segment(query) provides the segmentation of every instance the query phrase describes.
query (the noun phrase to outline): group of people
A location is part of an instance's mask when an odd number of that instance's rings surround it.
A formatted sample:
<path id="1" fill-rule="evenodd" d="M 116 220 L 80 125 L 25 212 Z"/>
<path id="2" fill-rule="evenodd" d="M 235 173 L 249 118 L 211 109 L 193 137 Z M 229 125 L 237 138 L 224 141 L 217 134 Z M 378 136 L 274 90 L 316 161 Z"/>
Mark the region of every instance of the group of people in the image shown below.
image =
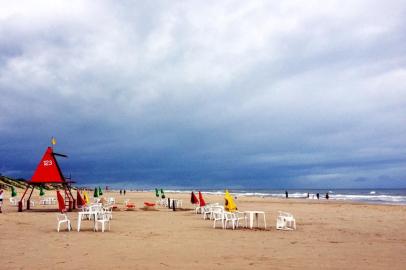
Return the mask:
<path id="1" fill-rule="evenodd" d="M 328 201 L 329 197 L 329 193 L 327 192 L 325 195 L 325 199 L 327 199 Z M 320 194 L 318 193 L 316 193 L 316 198 L 319 199 L 320 199 Z M 311 197 L 310 196 L 309 192 L 308 194 L 307 192 L 307 198 Z"/>
<path id="2" fill-rule="evenodd" d="M 120 195 L 124 195 L 125 197 L 126 193 L 126 190 L 125 189 L 121 190 L 123 189 L 120 189 Z"/>
<path id="3" fill-rule="evenodd" d="M 328 201 L 329 197 L 329 193 L 328 191 L 325 195 L 325 199 L 327 199 Z M 288 198 L 289 196 L 288 192 L 289 191 L 285 190 L 285 197 Z M 320 199 L 320 194 L 318 193 L 316 193 L 316 198 L 319 199 Z M 307 198 L 310 198 L 310 194 L 308 192 L 307 194 Z M 313 197 L 314 199 L 314 194 Z"/>

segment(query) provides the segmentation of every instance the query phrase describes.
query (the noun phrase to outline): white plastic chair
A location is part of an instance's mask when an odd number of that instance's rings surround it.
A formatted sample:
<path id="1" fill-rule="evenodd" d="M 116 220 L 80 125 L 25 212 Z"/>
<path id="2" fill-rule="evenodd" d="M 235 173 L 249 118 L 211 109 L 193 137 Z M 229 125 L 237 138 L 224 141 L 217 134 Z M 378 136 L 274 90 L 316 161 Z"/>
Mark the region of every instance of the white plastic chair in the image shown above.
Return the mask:
<path id="1" fill-rule="evenodd" d="M 195 214 L 199 214 L 203 213 L 203 211 L 204 207 L 198 206 L 195 208 Z"/>
<path id="2" fill-rule="evenodd" d="M 101 212 L 96 215 L 95 228 L 95 230 L 98 231 L 98 223 L 101 223 L 102 227 L 102 232 L 104 232 L 106 223 L 108 223 L 109 226 L 108 227 L 110 231 L 110 219 L 108 215 L 104 212 Z"/>
<path id="3" fill-rule="evenodd" d="M 244 212 L 242 212 L 236 211 L 235 213 L 234 211 L 237 221 L 237 227 L 240 227 L 240 221 L 244 220 L 244 227 L 247 227 L 248 223 L 248 218 Z"/>
<path id="4" fill-rule="evenodd" d="M 202 215 L 203 215 L 203 219 L 209 218 L 212 210 L 211 207 L 212 206 L 207 205 L 203 207 L 201 211 Z"/>
<path id="5" fill-rule="evenodd" d="M 16 198 L 12 197 L 9 198 L 10 205 L 17 205 L 17 203 L 18 203 Z"/>
<path id="6" fill-rule="evenodd" d="M 112 217 L 112 206 L 106 206 L 108 207 L 103 207 L 103 210 L 104 212 L 111 221 Z"/>
<path id="7" fill-rule="evenodd" d="M 176 200 L 176 208 L 182 208 L 183 206 L 183 201 L 181 200 Z"/>
<path id="8" fill-rule="evenodd" d="M 276 229 L 281 230 L 295 230 L 296 228 L 296 223 L 295 219 L 292 214 L 286 212 L 280 211 L 279 212 L 279 216 L 278 214 L 276 225 Z"/>
<path id="9" fill-rule="evenodd" d="M 238 220 L 235 213 L 228 212 L 224 212 L 224 224 L 223 229 L 227 229 L 229 224 L 231 223 L 233 231 L 238 225 Z"/>
<path id="10" fill-rule="evenodd" d="M 111 205 L 115 204 L 115 198 L 113 197 L 109 197 L 107 203 L 107 204 Z"/>
<path id="11" fill-rule="evenodd" d="M 214 208 L 211 214 L 212 219 L 214 220 L 213 227 L 214 228 L 216 228 L 216 225 L 218 221 L 220 221 L 223 229 L 225 228 L 225 216 L 224 209 L 218 208 Z"/>
<path id="12" fill-rule="evenodd" d="M 61 213 L 57 214 L 57 219 L 58 221 L 57 230 L 59 233 L 61 224 L 66 223 L 67 223 L 67 228 L 69 232 L 72 228 L 71 223 L 67 215 L 65 214 L 59 214 Z"/>
<path id="13" fill-rule="evenodd" d="M 209 215 L 210 213 L 209 217 L 211 221 L 212 220 L 214 219 L 214 213 L 219 211 L 223 212 L 225 211 L 224 206 L 216 205 L 212 206 L 211 205 L 211 209 Z"/>

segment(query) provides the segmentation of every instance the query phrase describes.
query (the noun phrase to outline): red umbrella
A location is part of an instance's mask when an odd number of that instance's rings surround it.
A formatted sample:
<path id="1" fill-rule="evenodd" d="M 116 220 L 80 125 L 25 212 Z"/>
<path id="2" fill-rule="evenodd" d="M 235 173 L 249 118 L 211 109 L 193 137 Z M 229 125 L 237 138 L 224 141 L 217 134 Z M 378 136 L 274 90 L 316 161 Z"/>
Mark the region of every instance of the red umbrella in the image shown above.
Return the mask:
<path id="1" fill-rule="evenodd" d="M 79 190 L 77 190 L 77 203 L 78 207 L 84 206 L 86 203 L 79 192 Z"/>
<path id="2" fill-rule="evenodd" d="M 57 197 L 58 203 L 58 207 L 61 212 L 65 212 L 66 211 L 65 204 L 64 200 L 61 194 L 60 195 L 60 191 L 57 191 Z"/>
<path id="3" fill-rule="evenodd" d="M 191 203 L 194 204 L 198 204 L 199 202 L 199 201 L 195 195 L 193 191 L 192 190 L 191 197 Z"/>
<path id="4" fill-rule="evenodd" d="M 199 195 L 200 207 L 202 207 L 206 205 L 206 204 L 200 191 L 199 190 Z"/>

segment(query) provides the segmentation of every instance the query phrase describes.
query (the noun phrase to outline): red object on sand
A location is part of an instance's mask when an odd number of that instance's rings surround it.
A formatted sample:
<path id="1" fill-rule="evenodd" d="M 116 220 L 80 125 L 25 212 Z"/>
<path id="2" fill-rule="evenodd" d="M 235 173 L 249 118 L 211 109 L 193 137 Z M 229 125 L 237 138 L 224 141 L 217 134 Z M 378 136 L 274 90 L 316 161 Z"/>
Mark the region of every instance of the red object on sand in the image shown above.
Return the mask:
<path id="1" fill-rule="evenodd" d="M 191 203 L 194 204 L 198 204 L 199 202 L 199 201 L 195 195 L 193 191 L 191 193 Z"/>
<path id="2" fill-rule="evenodd" d="M 57 192 L 58 207 L 59 211 L 64 212 L 66 211 L 64 199 L 63 200 L 62 194 L 61 196 L 59 189 Z"/>
<path id="3" fill-rule="evenodd" d="M 86 203 L 82 197 L 78 189 L 77 191 L 77 206 L 80 207 L 86 205 Z"/>
<path id="4" fill-rule="evenodd" d="M 145 202 L 144 201 L 144 205 L 148 207 L 154 207 L 155 205 L 155 203 Z"/>
<path id="5" fill-rule="evenodd" d="M 52 149 L 51 147 L 48 147 L 38 166 L 31 179 L 28 183 L 65 183 L 65 180 L 57 163 Z"/>
<path id="6" fill-rule="evenodd" d="M 199 195 L 200 207 L 202 207 L 206 205 L 206 204 L 200 191 L 199 190 Z"/>

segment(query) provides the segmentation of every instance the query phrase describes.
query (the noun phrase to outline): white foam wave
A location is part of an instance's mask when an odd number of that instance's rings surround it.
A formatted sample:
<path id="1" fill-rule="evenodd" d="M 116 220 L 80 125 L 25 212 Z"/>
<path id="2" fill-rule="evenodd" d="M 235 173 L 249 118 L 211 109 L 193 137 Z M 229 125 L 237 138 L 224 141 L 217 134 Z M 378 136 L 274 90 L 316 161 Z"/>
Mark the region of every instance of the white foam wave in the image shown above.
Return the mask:
<path id="1" fill-rule="evenodd" d="M 333 196 L 331 196 L 331 199 L 340 200 L 362 201 L 374 202 L 391 203 L 406 204 L 406 196 L 394 195 L 361 195 L 351 194 L 345 195 L 341 194 L 337 194 Z"/>
<path id="2" fill-rule="evenodd" d="M 346 194 L 334 193 L 333 191 L 329 191 L 331 201 L 332 200 L 354 201 L 365 202 L 377 203 L 390 204 L 397 204 L 406 205 L 406 196 L 396 195 L 377 195 L 375 191 L 372 191 L 367 194 Z M 229 193 L 233 196 L 260 197 L 264 197 L 285 198 L 285 192 L 274 192 L 270 193 L 264 192 L 252 192 L 238 191 Z M 298 192 L 289 193 L 289 198 L 303 198 L 316 199 L 316 193 Z M 220 190 L 218 191 L 202 191 L 203 194 L 209 195 L 224 196 L 224 191 Z M 166 193 L 188 193 L 190 194 L 193 190 L 165 190 Z M 325 194 L 320 194 L 320 199 L 325 201 Z"/>

